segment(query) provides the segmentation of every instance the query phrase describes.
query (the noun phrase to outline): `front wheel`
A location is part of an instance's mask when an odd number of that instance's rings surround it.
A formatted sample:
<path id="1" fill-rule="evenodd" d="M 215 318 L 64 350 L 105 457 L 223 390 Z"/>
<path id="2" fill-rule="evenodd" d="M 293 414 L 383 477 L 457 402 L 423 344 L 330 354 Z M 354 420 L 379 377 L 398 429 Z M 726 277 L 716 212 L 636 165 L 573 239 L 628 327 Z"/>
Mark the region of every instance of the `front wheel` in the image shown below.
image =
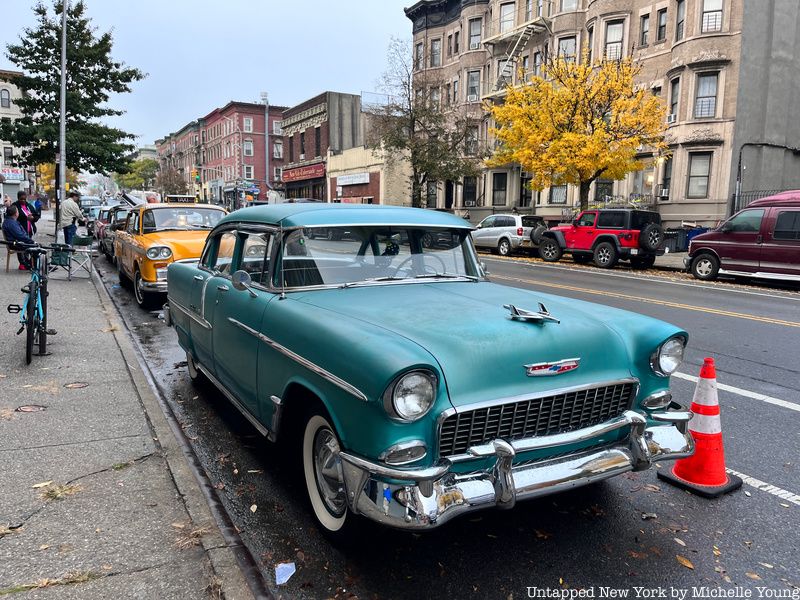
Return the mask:
<path id="1" fill-rule="evenodd" d="M 38 291 L 38 282 L 32 280 L 29 286 L 29 290 L 26 315 L 26 364 L 30 364 L 32 360 L 34 342 L 38 327 L 37 301 Z"/>
<path id="2" fill-rule="evenodd" d="M 341 447 L 336 433 L 328 418 L 316 412 L 307 419 L 303 434 L 302 448 L 303 471 L 309 499 L 315 518 L 325 534 L 336 538 L 343 537 L 346 530 L 351 528 L 354 517 L 348 513 L 347 501 L 341 460 L 339 453 Z"/>
<path id="3" fill-rule="evenodd" d="M 564 252 L 556 240 L 552 238 L 543 238 L 540 243 L 539 250 L 540 257 L 547 262 L 557 262 L 561 257 Z"/>
<path id="4" fill-rule="evenodd" d="M 499 241 L 497 248 L 497 251 L 500 256 L 508 256 L 511 250 L 511 246 L 509 240 L 504 238 Z"/>
<path id="5" fill-rule="evenodd" d="M 714 255 L 707 253 L 697 255 L 692 261 L 690 269 L 693 276 L 698 279 L 706 281 L 715 279 L 718 273 L 720 265 L 718 260 Z"/>
<path id="6" fill-rule="evenodd" d="M 135 270 L 133 285 L 135 298 L 138 305 L 143 309 L 148 310 L 152 308 L 156 305 L 155 301 L 157 294 L 148 292 L 145 292 L 141 289 L 142 279 L 140 271 Z"/>

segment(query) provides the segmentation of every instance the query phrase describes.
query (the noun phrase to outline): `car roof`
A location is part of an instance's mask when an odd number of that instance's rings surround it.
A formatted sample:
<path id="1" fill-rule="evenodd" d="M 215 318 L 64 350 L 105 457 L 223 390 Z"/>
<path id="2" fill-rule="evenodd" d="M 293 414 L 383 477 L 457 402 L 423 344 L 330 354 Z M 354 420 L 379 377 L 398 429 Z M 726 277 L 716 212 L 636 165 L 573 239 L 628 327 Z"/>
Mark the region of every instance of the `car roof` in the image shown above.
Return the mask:
<path id="1" fill-rule="evenodd" d="M 256 206 L 240 209 L 224 217 L 219 224 L 244 222 L 279 225 L 286 227 L 330 226 L 341 225 L 393 225 L 430 226 L 472 229 L 472 225 L 462 218 L 446 213 L 426 209 L 380 205 L 342 204 L 322 203 L 286 203 L 262 206 Z"/>
<path id="2" fill-rule="evenodd" d="M 173 203 L 154 203 L 140 204 L 133 208 L 153 209 L 166 208 L 185 208 L 187 207 L 209 209 L 217 209 L 221 211 L 225 210 L 224 208 L 213 204 L 185 203 L 186 202 L 177 202 Z"/>
<path id="3" fill-rule="evenodd" d="M 783 206 L 796 207 L 800 206 L 800 190 L 792 190 L 759 199 L 749 203 L 746 208 L 775 206 Z"/>

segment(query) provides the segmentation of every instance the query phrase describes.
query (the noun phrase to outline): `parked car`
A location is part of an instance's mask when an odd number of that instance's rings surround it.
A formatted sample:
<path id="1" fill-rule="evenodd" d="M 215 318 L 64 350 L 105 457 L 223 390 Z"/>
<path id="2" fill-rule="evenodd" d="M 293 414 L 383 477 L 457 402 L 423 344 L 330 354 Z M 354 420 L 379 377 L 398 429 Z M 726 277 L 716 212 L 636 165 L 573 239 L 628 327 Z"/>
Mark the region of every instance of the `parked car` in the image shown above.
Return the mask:
<path id="1" fill-rule="evenodd" d="M 130 209 L 124 227 L 117 230 L 114 242 L 114 249 L 121 285 L 132 284 L 137 303 L 144 308 L 154 306 L 167 291 L 167 266 L 175 261 L 191 260 L 195 261 L 199 258 L 208 233 L 227 212 L 222 208 L 207 204 L 144 204 Z"/>
<path id="2" fill-rule="evenodd" d="M 95 224 L 100 214 L 102 208 L 99 204 L 98 206 L 91 206 L 86 212 L 86 221 L 87 235 L 94 237 L 95 228 Z"/>
<path id="3" fill-rule="evenodd" d="M 547 229 L 542 218 L 534 215 L 504 214 L 495 214 L 484 218 L 477 226 L 472 235 L 475 246 L 479 248 L 488 248 L 502 256 L 506 256 L 513 251 L 523 248 L 531 249 L 535 248 L 542 233 Z"/>
<path id="4" fill-rule="evenodd" d="M 84 215 L 88 216 L 90 207 L 98 207 L 102 205 L 102 199 L 96 196 L 82 196 L 79 198 L 80 208 Z"/>
<path id="5" fill-rule="evenodd" d="M 453 215 L 415 208 L 324 204 L 283 204 L 241 209 L 223 218 L 210 234 L 199 262 L 174 262 L 168 266 L 168 301 L 164 316 L 185 351 L 190 379 L 210 379 L 264 437 L 286 441 L 284 460 L 297 458 L 313 513 L 325 534 L 343 537 L 357 514 L 396 528 L 429 529 L 476 510 L 494 506 L 510 508 L 515 502 L 571 488 L 691 454 L 694 445 L 686 424 L 692 415 L 671 397 L 668 378 L 680 365 L 688 334 L 673 325 L 620 310 L 491 283 L 485 277 L 471 241 L 471 224 Z M 320 226 L 351 232 L 335 242 L 308 235 Z M 442 239 L 450 235 L 450 245 L 426 248 L 421 241 L 427 234 Z"/>
<path id="6" fill-rule="evenodd" d="M 652 267 L 657 256 L 665 253 L 662 247 L 665 238 L 660 216 L 657 212 L 634 209 L 599 209 L 583 211 L 568 225 L 554 227 L 543 233 L 539 246 L 539 254 L 545 261 L 556 262 L 566 253 L 571 253 L 575 262 L 584 263 L 593 260 L 595 265 L 602 268 L 613 268 L 620 259 L 629 260 L 632 267 L 645 269 Z"/>
<path id="7" fill-rule="evenodd" d="M 98 227 L 97 236 L 101 252 L 110 260 L 114 261 L 114 240 L 119 229 L 124 228 L 129 210 L 128 205 L 118 205 L 111 208 L 110 211 L 108 223 L 104 224 L 98 221 Z"/>
<path id="8" fill-rule="evenodd" d="M 712 231 L 698 235 L 691 240 L 685 265 L 696 278 L 703 280 L 712 280 L 719 274 L 746 276 L 755 278 L 800 281 L 800 190 L 786 192 L 754 201 Z"/>

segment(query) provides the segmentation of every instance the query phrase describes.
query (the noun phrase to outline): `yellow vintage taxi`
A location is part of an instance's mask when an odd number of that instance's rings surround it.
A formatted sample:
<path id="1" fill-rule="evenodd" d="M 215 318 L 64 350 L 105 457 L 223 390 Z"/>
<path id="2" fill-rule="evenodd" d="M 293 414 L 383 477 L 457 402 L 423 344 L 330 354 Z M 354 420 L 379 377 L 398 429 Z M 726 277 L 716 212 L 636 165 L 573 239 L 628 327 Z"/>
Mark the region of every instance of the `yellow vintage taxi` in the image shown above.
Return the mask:
<path id="1" fill-rule="evenodd" d="M 144 308 L 155 307 L 167 292 L 167 268 L 170 263 L 185 261 L 198 261 L 209 232 L 227 212 L 223 208 L 209 204 L 166 203 L 162 204 L 145 204 L 132 208 L 127 219 L 117 232 L 114 243 L 114 254 L 119 273 L 120 284 L 126 287 L 132 286 L 137 303 Z"/>

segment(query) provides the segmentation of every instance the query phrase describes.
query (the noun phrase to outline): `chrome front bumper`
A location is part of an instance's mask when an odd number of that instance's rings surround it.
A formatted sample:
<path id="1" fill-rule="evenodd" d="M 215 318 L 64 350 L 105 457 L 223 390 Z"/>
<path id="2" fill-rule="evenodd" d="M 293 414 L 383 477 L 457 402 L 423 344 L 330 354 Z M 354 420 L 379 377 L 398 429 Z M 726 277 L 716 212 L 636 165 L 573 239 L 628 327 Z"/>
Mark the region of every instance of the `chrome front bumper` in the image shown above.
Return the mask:
<path id="1" fill-rule="evenodd" d="M 140 280 L 139 287 L 141 291 L 151 293 L 167 293 L 167 280 L 158 280 L 154 282 Z"/>
<path id="2" fill-rule="evenodd" d="M 346 493 L 351 510 L 383 524 L 404 529 L 429 529 L 440 525 L 459 515 L 490 507 L 512 508 L 516 502 L 585 485 L 630 471 L 646 470 L 656 461 L 684 458 L 694 452 L 694 441 L 686 426 L 693 414 L 683 409 L 652 414 L 651 418 L 661 424 L 648 427 L 643 414 L 630 410 L 619 417 L 597 426 L 562 434 L 507 442 L 501 439 L 468 449 L 476 458 L 495 456 L 494 465 L 491 469 L 463 474 L 451 472 L 452 463 L 445 459 L 430 468 L 411 470 L 393 468 L 344 452 L 340 453 Z M 630 434 L 626 439 L 609 446 L 587 450 L 552 459 L 512 465 L 516 453 L 580 442 L 621 428 L 630 428 Z"/>

